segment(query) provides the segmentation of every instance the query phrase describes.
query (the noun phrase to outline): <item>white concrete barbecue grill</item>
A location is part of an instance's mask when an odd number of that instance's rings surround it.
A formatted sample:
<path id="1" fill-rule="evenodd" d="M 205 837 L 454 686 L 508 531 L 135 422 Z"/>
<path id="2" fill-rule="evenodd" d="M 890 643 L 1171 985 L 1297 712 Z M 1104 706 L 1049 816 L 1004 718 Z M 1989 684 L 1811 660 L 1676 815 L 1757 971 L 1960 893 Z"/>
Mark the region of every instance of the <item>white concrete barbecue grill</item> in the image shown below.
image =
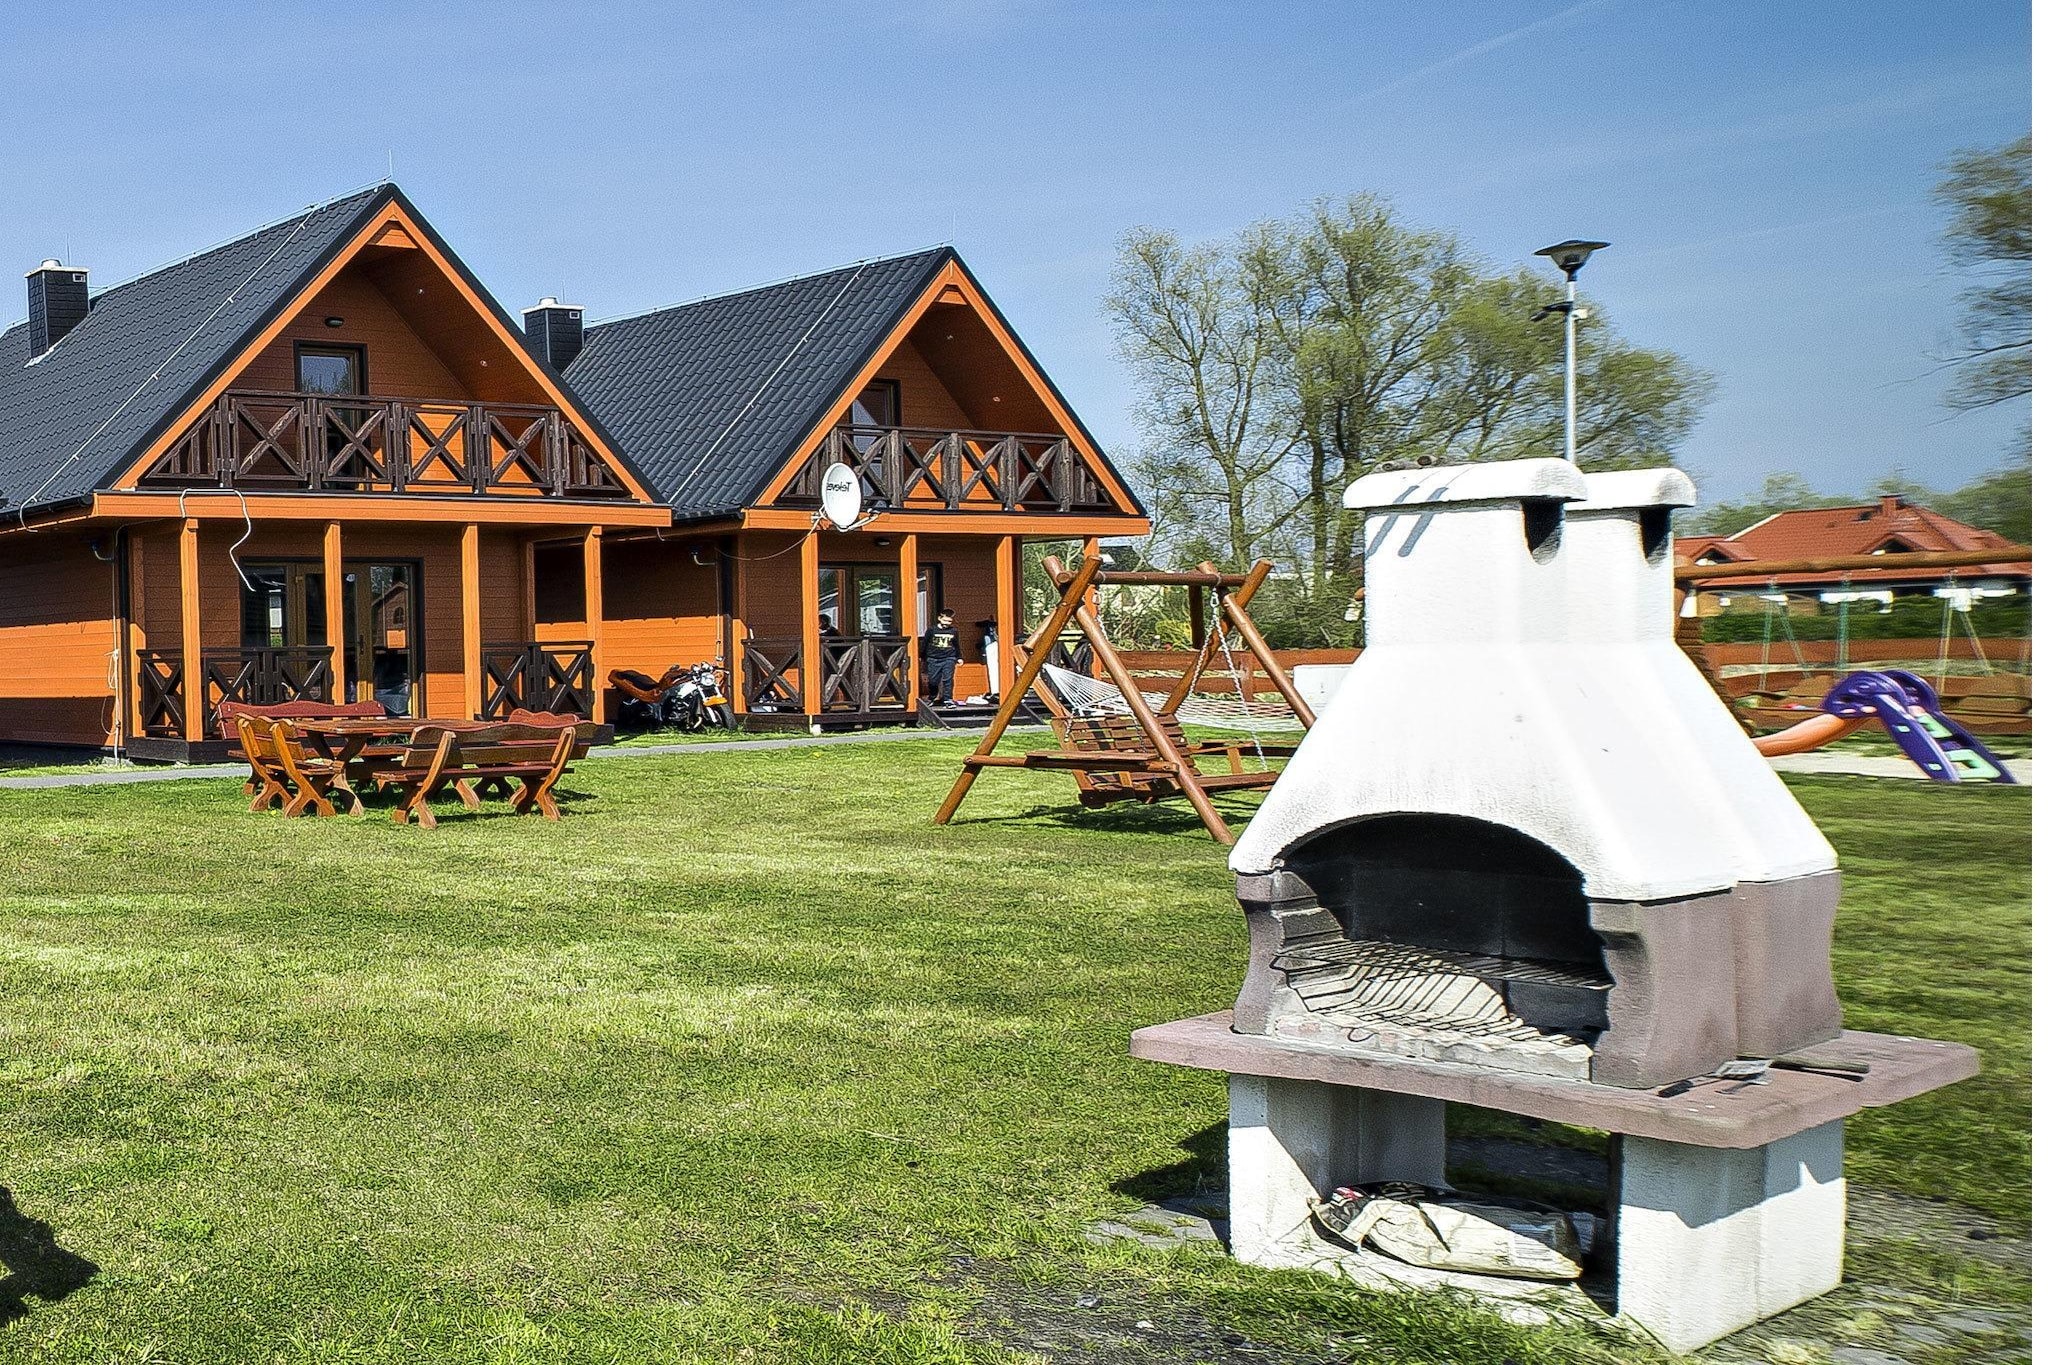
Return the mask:
<path id="1" fill-rule="evenodd" d="M 1441 1184 L 1445 1098 L 1607 1128 L 1618 1135 L 1613 1308 L 1687 1350 L 1838 1284 L 1844 1210 L 1840 1117 L 1973 1074 L 1975 1054 L 1957 1046 L 1843 1033 L 1828 957 L 1840 882 L 1834 852 L 1672 639 L 1671 513 L 1694 500 L 1691 482 L 1671 468 L 1591 475 L 1552 458 L 1384 474 L 1355 482 L 1344 501 L 1364 513 L 1364 651 L 1230 855 L 1252 934 L 1249 971 L 1233 1012 L 1139 1031 L 1136 1055 L 1231 1072 L 1232 1247 L 1239 1258 L 1273 1266 L 1331 1263 L 1307 1222 L 1307 1204 L 1337 1184 L 1397 1178 Z M 1736 1059 L 1796 1054 L 1872 1068 L 1862 1080 L 1783 1071 L 1736 1094 L 1721 1082 L 1660 1094 Z"/>

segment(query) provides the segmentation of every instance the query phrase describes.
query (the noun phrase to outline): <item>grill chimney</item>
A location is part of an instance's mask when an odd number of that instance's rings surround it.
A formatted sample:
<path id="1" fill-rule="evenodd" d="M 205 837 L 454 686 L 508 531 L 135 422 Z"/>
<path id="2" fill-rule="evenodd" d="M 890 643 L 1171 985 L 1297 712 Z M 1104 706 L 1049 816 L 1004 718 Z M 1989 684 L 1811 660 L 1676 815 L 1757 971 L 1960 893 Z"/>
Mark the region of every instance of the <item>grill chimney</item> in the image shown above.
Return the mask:
<path id="1" fill-rule="evenodd" d="M 583 309 L 579 306 L 565 305 L 550 295 L 541 299 L 538 304 L 523 311 L 522 315 L 527 343 L 532 352 L 558 372 L 565 371 L 583 348 Z"/>
<path id="2" fill-rule="evenodd" d="M 89 312 L 88 277 L 86 270 L 65 266 L 53 258 L 44 260 L 39 267 L 27 273 L 31 354 L 38 356 L 46 352 L 81 322 Z"/>

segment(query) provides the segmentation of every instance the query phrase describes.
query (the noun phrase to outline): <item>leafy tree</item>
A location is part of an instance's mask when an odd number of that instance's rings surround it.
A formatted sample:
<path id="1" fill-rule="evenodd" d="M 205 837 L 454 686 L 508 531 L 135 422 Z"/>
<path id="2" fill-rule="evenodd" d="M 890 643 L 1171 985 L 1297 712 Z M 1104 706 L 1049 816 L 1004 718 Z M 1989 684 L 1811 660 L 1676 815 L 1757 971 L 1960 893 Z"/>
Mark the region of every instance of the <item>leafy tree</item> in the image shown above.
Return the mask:
<path id="1" fill-rule="evenodd" d="M 1962 350 L 1946 362 L 1957 371 L 1947 401 L 1957 409 L 1974 409 L 2026 396 L 2031 389 L 2031 138 L 2025 136 L 2002 148 L 1961 152 L 1946 165 L 1947 174 L 1935 190 L 1935 198 L 1951 212 L 1945 235 L 1951 262 L 1974 282 L 1962 292 Z"/>
<path id="2" fill-rule="evenodd" d="M 1767 474 L 1757 492 L 1745 498 L 1713 504 L 1695 509 L 1679 518 L 1680 530 L 1687 535 L 1729 536 L 1739 532 L 1777 512 L 1832 505 L 1844 500 L 1817 493 L 1799 474 L 1781 471 Z"/>
<path id="3" fill-rule="evenodd" d="M 2031 544 L 2031 462 L 2021 460 L 1991 472 L 1950 494 L 1938 496 L 1931 503 L 1937 510 L 1971 525 L 1994 532 L 2017 544 Z"/>
<path id="4" fill-rule="evenodd" d="M 1136 374 L 1142 396 L 1138 411 L 1151 439 L 1133 468 L 1162 530 L 1235 563 L 1244 563 L 1299 509 L 1303 495 L 1279 474 L 1290 460 L 1296 419 L 1277 402 L 1284 392 L 1279 371 L 1285 363 L 1269 324 L 1258 272 L 1247 269 L 1239 255 L 1210 246 L 1186 247 L 1167 232 L 1136 232 L 1123 239 L 1117 280 L 1107 306 L 1119 333 L 1119 350 Z"/>
<path id="5" fill-rule="evenodd" d="M 1492 270 L 1451 235 L 1404 225 L 1382 199 L 1363 194 L 1313 203 L 1290 219 L 1255 224 L 1225 243 L 1188 246 L 1166 232 L 1128 236 L 1108 310 L 1138 381 L 1149 452 L 1137 465 L 1159 521 L 1152 558 L 1185 564 L 1208 558 L 1239 568 L 1263 554 L 1282 563 L 1290 604 L 1283 613 L 1312 644 L 1323 634 L 1349 635 L 1340 614 L 1356 585 L 1356 518 L 1339 507 L 1343 485 L 1373 470 L 1444 461 L 1511 458 L 1559 450 L 1562 440 L 1562 347 L 1554 329 L 1531 319 L 1558 289 L 1531 269 Z M 1712 387 L 1706 376 L 1669 353 L 1628 346 L 1595 309 L 1580 327 L 1581 461 L 1595 467 L 1662 460 L 1695 421 Z"/>

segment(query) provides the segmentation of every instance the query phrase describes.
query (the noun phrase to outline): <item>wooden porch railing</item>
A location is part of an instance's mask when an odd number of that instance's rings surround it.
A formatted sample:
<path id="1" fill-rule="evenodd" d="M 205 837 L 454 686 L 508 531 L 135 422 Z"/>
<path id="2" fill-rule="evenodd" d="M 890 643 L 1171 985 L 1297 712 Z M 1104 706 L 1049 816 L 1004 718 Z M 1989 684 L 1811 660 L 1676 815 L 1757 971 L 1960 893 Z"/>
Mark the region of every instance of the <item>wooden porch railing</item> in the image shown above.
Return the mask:
<path id="1" fill-rule="evenodd" d="M 591 641 L 562 642 L 488 643 L 483 648 L 483 690 L 479 716 L 486 719 L 500 718 L 519 708 L 575 715 L 587 719 L 594 715 L 595 679 Z"/>
<path id="2" fill-rule="evenodd" d="M 908 637 L 872 635 L 848 638 L 826 638 L 820 643 L 824 678 L 819 696 L 822 711 L 870 712 L 910 708 L 913 701 L 908 663 L 909 645 Z"/>
<path id="3" fill-rule="evenodd" d="M 252 705 L 272 705 L 295 700 L 330 700 L 334 689 L 331 646 L 293 648 L 207 648 L 200 651 L 203 714 L 210 734 L 220 705 L 229 701 Z M 139 650 L 137 676 L 142 733 L 154 737 L 178 738 L 184 736 L 188 702 L 183 656 L 175 651 Z"/>
<path id="4" fill-rule="evenodd" d="M 1058 512 L 1111 510 L 1113 505 L 1103 487 L 1066 437 L 1050 434 L 859 426 L 836 426 L 814 452 L 781 500 L 784 505 L 812 506 L 818 498 L 824 470 L 832 463 L 844 463 L 856 470 L 866 505 L 879 507 L 1049 511 Z"/>
<path id="5" fill-rule="evenodd" d="M 766 637 L 750 636 L 741 643 L 740 687 L 745 710 L 749 712 L 800 713 L 803 709 L 803 641 L 796 637 Z"/>
<path id="6" fill-rule="evenodd" d="M 229 390 L 183 433 L 139 481 L 142 487 L 211 487 L 313 492 L 522 494 L 592 498 L 624 497 L 628 493 L 598 455 L 577 434 L 558 408 L 534 405 Z"/>

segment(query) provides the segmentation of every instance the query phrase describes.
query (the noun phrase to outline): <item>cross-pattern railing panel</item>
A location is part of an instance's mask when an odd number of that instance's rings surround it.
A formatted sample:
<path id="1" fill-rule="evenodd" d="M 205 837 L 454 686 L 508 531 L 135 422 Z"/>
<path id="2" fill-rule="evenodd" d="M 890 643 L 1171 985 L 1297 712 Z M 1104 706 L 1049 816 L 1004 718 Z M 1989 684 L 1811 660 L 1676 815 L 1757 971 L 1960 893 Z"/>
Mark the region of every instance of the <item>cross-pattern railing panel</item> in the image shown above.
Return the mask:
<path id="1" fill-rule="evenodd" d="M 487 719 L 503 718 L 517 708 L 573 715 L 588 719 L 594 715 L 595 679 L 591 641 L 487 643 L 483 650 L 483 691 L 478 716 Z"/>
<path id="2" fill-rule="evenodd" d="M 185 731 L 184 712 L 184 672 L 182 658 L 175 652 L 142 650 L 137 653 L 139 726 L 142 733 L 154 737 L 182 737 Z"/>
<path id="3" fill-rule="evenodd" d="M 803 642 L 800 638 L 750 636 L 741 643 L 741 666 L 740 682 L 746 710 L 750 712 L 800 712 L 803 707 Z"/>
<path id="4" fill-rule="evenodd" d="M 230 390 L 215 401 L 138 481 L 144 487 L 217 487 L 324 492 L 454 492 L 622 498 L 628 491 L 559 410 L 548 406 Z"/>
<path id="5" fill-rule="evenodd" d="M 870 635 L 850 638 L 828 638 L 822 641 L 821 652 L 824 677 L 819 700 L 822 711 L 869 712 L 909 708 L 911 700 L 907 637 Z"/>
<path id="6" fill-rule="evenodd" d="M 856 471 L 866 505 L 877 508 L 1072 512 L 1110 510 L 1115 506 L 1069 440 L 1059 435 L 843 425 L 829 432 L 780 500 L 785 505 L 814 505 L 826 466 L 842 462 Z"/>
<path id="7" fill-rule="evenodd" d="M 200 704 L 209 727 L 224 702 L 264 706 L 299 700 L 330 701 L 334 685 L 331 646 L 287 648 L 214 647 L 202 649 L 199 656 Z M 137 652 L 137 682 L 141 732 L 147 735 L 174 738 L 184 735 L 189 698 L 183 657 L 175 651 L 143 650 Z"/>

